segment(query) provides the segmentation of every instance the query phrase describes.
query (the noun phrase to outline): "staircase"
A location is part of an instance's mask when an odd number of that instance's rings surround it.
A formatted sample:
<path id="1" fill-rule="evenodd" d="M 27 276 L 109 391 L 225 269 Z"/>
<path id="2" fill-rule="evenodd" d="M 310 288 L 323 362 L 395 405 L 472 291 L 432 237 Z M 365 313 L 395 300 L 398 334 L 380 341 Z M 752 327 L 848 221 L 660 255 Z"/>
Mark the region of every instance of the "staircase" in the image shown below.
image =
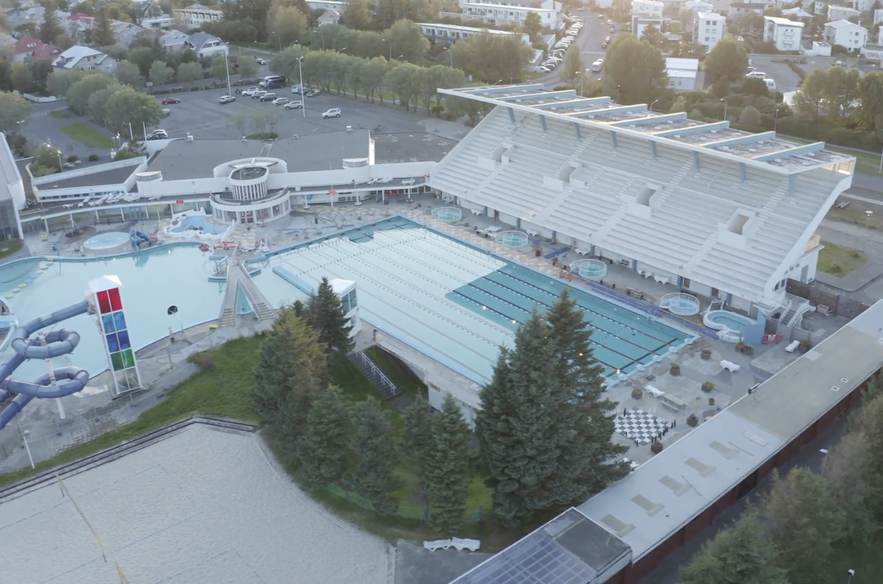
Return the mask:
<path id="1" fill-rule="evenodd" d="M 239 290 L 242 289 L 258 321 L 271 320 L 276 317 L 266 298 L 257 287 L 246 271 L 240 264 L 238 258 L 234 255 L 227 262 L 227 281 L 218 323 L 219 327 L 234 326 L 236 317 L 236 308 Z"/>
<path id="2" fill-rule="evenodd" d="M 357 368 L 382 395 L 386 399 L 390 399 L 400 394 L 401 390 L 393 383 L 364 351 L 360 351 L 349 354 L 348 358 Z"/>

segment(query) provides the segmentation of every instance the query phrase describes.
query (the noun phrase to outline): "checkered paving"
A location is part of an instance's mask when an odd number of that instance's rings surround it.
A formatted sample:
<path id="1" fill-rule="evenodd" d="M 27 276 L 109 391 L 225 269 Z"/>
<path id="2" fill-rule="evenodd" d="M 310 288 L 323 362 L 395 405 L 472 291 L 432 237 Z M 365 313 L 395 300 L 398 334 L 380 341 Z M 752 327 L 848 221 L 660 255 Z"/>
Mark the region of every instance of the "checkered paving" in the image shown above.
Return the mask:
<path id="1" fill-rule="evenodd" d="M 618 415 L 615 421 L 615 431 L 619 434 L 627 438 L 640 444 L 649 444 L 655 436 L 661 436 L 663 432 L 668 426 L 668 422 L 664 419 L 646 412 L 637 408 L 629 410 L 625 410 Z"/>

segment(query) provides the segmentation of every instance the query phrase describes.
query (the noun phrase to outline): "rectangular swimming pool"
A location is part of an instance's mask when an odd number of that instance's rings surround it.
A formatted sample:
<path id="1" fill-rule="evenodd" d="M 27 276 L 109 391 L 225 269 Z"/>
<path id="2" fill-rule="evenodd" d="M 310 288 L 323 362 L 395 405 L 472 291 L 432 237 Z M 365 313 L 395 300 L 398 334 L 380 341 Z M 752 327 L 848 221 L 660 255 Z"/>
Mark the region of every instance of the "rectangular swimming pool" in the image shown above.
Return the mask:
<path id="1" fill-rule="evenodd" d="M 267 268 L 254 279 L 268 297 L 277 306 L 305 297 L 305 292 L 316 287 L 323 277 L 357 281 L 361 318 L 367 323 L 395 337 L 479 384 L 488 383 L 501 346 L 511 346 L 514 332 L 535 307 L 545 312 L 566 286 L 584 312 L 584 318 L 592 331 L 593 354 L 602 366 L 605 377 L 626 374 L 665 356 L 695 336 L 666 322 L 512 262 L 401 217 L 395 217 L 327 237 L 269 257 Z"/>

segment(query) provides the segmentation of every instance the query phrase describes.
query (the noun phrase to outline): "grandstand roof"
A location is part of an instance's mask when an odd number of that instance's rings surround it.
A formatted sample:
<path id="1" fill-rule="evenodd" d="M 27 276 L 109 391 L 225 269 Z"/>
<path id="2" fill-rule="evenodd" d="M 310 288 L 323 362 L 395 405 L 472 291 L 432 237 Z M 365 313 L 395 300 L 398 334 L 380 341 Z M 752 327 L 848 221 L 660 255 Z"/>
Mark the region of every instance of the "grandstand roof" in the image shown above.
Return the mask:
<path id="1" fill-rule="evenodd" d="M 774 132 L 755 134 L 730 128 L 728 121 L 709 123 L 689 119 L 684 112 L 668 114 L 650 111 L 646 104 L 624 106 L 617 104 L 609 97 L 581 98 L 574 90 L 544 91 L 541 84 L 523 85 L 478 87 L 454 89 L 438 89 L 441 93 L 524 111 L 533 111 L 551 118 L 558 118 L 589 127 L 601 128 L 625 135 L 635 135 L 658 142 L 666 142 L 692 149 L 700 148 L 722 158 L 787 174 L 854 160 L 854 157 L 824 150 L 824 142 L 799 144 L 779 139 Z M 682 130 L 679 134 L 671 130 Z"/>

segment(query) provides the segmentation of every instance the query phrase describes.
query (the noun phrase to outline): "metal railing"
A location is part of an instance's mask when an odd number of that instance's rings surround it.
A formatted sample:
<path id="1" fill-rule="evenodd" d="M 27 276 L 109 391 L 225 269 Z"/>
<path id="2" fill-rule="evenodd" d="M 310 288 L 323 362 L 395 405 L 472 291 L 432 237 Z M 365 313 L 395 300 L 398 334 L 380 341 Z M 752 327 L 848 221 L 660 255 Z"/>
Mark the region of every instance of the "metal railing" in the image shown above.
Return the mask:
<path id="1" fill-rule="evenodd" d="M 385 374 L 363 350 L 359 355 L 363 363 L 364 364 L 369 367 L 372 372 L 377 375 L 379 380 L 384 386 L 388 387 L 391 392 L 392 396 L 398 395 L 401 391 Z"/>

